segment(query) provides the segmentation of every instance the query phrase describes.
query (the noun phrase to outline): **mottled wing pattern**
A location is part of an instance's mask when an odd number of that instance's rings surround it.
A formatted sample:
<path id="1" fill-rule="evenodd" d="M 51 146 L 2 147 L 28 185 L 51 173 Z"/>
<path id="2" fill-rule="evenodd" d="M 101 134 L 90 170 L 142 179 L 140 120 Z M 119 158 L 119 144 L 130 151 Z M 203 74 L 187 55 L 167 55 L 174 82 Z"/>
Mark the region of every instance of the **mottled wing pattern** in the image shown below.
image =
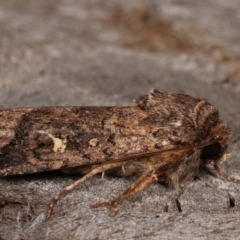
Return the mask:
<path id="1" fill-rule="evenodd" d="M 63 107 L 31 108 L 7 110 L 0 111 L 0 175 L 12 175 L 30 173 L 59 169 L 71 168 L 88 165 L 95 165 L 126 157 L 136 156 L 141 157 L 149 153 L 160 152 L 167 149 L 172 149 L 183 146 L 190 146 L 205 139 L 210 129 L 198 129 L 198 122 L 208 121 L 197 114 L 196 107 L 200 101 L 184 94 L 176 94 L 154 90 L 148 95 L 142 97 L 135 101 L 136 107 Z M 216 113 L 212 121 L 218 121 L 218 112 L 213 109 Z"/>

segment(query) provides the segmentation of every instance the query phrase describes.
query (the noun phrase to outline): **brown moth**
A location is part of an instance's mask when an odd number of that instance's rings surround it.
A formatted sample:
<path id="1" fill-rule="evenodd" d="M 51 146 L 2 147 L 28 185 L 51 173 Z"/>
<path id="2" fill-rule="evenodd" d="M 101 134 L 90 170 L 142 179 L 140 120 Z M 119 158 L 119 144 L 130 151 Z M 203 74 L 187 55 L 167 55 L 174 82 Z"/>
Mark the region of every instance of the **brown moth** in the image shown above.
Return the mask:
<path id="1" fill-rule="evenodd" d="M 84 176 L 66 188 L 52 199 L 48 209 L 47 218 L 52 215 L 53 207 L 59 199 L 87 180 L 100 173 L 111 173 L 121 176 L 137 175 L 137 180 L 123 193 L 113 201 L 95 204 L 92 208 L 110 206 L 110 216 L 114 215 L 116 206 L 128 197 L 142 190 L 151 184 L 157 182 L 163 182 L 172 187 L 185 184 L 197 174 L 200 167 L 208 165 L 212 165 L 220 176 L 228 181 L 240 183 L 240 180 L 229 177 L 220 170 L 218 166 L 230 156 L 226 151 L 231 133 L 230 128 L 220 120 L 218 110 L 209 103 L 203 99 L 196 99 L 188 95 L 152 90 L 149 94 L 141 97 L 135 101 L 135 106 L 129 107 L 59 107 L 25 108 L 0 111 L 0 176 L 27 174 L 59 169 L 66 173 L 78 172 Z"/>

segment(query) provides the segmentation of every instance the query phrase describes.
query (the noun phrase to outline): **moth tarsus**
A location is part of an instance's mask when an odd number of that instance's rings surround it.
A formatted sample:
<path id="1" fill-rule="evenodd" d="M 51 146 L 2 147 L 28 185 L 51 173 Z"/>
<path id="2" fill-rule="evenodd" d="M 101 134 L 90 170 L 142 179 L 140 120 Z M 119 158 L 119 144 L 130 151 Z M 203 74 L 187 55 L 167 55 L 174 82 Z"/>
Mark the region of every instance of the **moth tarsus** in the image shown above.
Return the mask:
<path id="1" fill-rule="evenodd" d="M 105 203 L 95 204 L 91 208 L 102 207 L 110 207 L 110 215 L 114 216 L 116 207 L 124 200 L 142 190 L 151 184 L 160 181 L 171 187 L 185 184 L 196 176 L 200 167 L 212 164 L 218 174 L 227 181 L 240 183 L 240 180 L 235 179 L 228 176 L 220 170 L 219 165 L 230 156 L 226 152 L 231 134 L 230 128 L 219 118 L 219 111 L 204 99 L 197 99 L 187 95 L 155 90 L 151 90 L 148 95 L 144 95 L 135 101 L 135 106 L 129 107 L 59 107 L 25 108 L 6 110 L 0 110 L 0 176 L 27 174 L 58 169 L 66 173 L 82 173 L 83 177 L 66 188 L 54 197 L 49 206 L 47 217 L 52 215 L 53 208 L 57 201 L 87 180 L 98 174 L 104 175 L 109 173 L 121 176 L 137 175 L 137 180 L 124 192 L 114 200 Z"/>

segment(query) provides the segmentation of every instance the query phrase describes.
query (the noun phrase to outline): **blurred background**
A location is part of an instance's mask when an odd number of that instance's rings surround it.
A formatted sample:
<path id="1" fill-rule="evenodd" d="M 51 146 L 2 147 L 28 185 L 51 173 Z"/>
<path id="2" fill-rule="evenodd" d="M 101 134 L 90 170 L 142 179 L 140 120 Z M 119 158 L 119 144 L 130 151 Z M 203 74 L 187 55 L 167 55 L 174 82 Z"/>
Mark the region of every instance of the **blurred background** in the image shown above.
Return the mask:
<path id="1" fill-rule="evenodd" d="M 130 0 L 126 1 L 110 0 L 0 0 L 0 109 L 22 107 L 84 105 L 131 105 L 133 99 L 145 94 L 152 88 L 186 93 L 196 97 L 205 98 L 218 107 L 223 120 L 227 122 L 234 131 L 230 149 L 233 158 L 225 163 L 223 169 L 234 177 L 239 178 L 240 130 L 240 0 L 234 0 Z M 51 219 L 45 220 L 46 207 L 52 197 L 79 177 L 50 175 L 24 176 L 9 179 L 5 178 L 0 179 L 0 239 L 163 239 L 239 239 L 240 186 L 222 181 L 210 172 L 200 174 L 200 180 L 192 182 L 183 189 L 167 189 L 157 184 L 120 205 L 118 215 L 113 219 L 109 218 L 107 209 L 91 210 L 89 204 L 113 198 L 128 187 L 133 180 L 108 177 L 102 180 L 100 176 L 91 180 L 59 202 Z"/>
<path id="2" fill-rule="evenodd" d="M 3 108 L 31 106 L 66 105 L 76 105 L 129 104 L 133 98 L 145 93 L 150 89 L 154 88 L 189 93 L 196 96 L 207 97 L 205 92 L 209 85 L 216 85 L 229 89 L 238 97 L 240 92 L 240 30 L 240 4 L 238 0 L 215 0 L 196 1 L 190 0 L 168 0 L 164 1 L 150 0 L 141 1 L 131 0 L 127 1 L 111 0 L 21 0 L 0 1 L 0 103 Z"/>

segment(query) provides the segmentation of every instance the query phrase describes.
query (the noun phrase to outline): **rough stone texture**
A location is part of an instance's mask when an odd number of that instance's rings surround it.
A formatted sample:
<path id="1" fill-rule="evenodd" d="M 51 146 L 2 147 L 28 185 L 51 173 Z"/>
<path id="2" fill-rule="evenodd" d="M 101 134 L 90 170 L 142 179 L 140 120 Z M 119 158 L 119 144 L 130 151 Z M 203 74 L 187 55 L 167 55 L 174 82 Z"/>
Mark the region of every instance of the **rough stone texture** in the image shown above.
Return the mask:
<path id="1" fill-rule="evenodd" d="M 197 97 L 205 97 L 219 108 L 222 117 L 234 130 L 231 146 L 232 158 L 222 166 L 222 170 L 239 179 L 240 127 L 240 40 L 239 24 L 240 20 L 240 4 L 238 0 L 179 1 L 167 0 L 162 1 L 152 0 L 143 1 L 91 0 L 44 0 L 9 1 L 0 0 L 0 104 L 2 108 L 60 105 L 129 105 L 133 99 L 153 88 L 187 93 Z M 55 194 L 78 178 L 58 173 L 43 173 L 30 176 L 20 176 L 0 179 L 0 239 L 192 239 L 238 239 L 240 232 L 240 186 L 217 178 L 212 169 L 199 173 L 200 180 L 193 181 L 184 188 L 171 190 L 157 184 L 153 185 L 141 193 L 127 200 L 119 206 L 117 217 L 109 218 L 107 209 L 90 210 L 89 204 L 114 198 L 132 182 L 132 178 L 126 179 L 110 177 L 96 177 L 64 198 L 56 205 L 53 217 L 49 220 L 45 220 L 46 206 Z"/>

